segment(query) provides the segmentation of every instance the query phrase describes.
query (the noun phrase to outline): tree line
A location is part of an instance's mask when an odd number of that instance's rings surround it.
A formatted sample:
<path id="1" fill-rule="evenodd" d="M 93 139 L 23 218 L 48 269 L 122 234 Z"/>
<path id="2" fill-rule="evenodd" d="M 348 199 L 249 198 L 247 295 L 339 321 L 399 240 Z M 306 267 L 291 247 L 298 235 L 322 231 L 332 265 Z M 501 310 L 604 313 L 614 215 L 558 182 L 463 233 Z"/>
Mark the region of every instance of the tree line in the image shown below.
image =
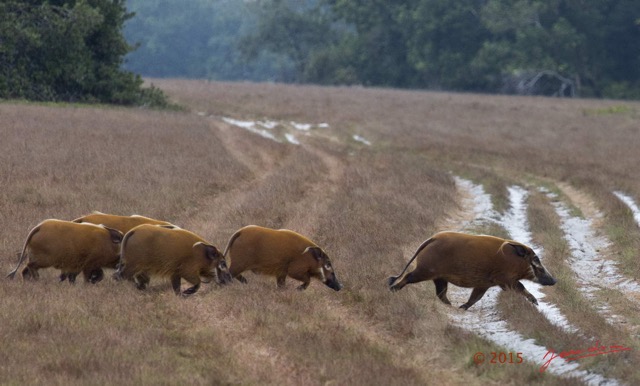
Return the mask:
<path id="1" fill-rule="evenodd" d="M 337 85 L 341 84 L 499 93 L 618 98 L 640 98 L 640 2 L 633 0 L 417 0 L 392 1 L 382 0 L 191 0 L 188 6 L 159 4 L 149 0 L 130 0 L 129 4 L 139 14 L 127 24 L 128 38 L 141 42 L 141 48 L 130 56 L 130 67 L 153 76 L 179 76 L 227 80 L 244 79 Z"/>
<path id="2" fill-rule="evenodd" d="M 640 99 L 640 3 L 636 0 L 297 0 L 165 0 L 3 0 L 0 4 L 0 98 L 15 98 L 148 105 L 166 104 L 166 98 L 155 88 L 143 88 L 142 77 L 178 77 L 220 80 L 242 80 L 391 87 L 495 93 Z"/>

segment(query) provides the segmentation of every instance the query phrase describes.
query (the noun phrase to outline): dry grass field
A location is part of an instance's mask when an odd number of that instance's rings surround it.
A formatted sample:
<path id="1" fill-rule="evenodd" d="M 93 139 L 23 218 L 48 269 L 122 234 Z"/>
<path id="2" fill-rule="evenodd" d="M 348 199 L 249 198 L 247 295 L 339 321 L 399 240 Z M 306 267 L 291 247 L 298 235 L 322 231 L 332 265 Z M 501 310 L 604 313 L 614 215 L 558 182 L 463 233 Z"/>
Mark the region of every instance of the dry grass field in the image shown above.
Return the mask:
<path id="1" fill-rule="evenodd" d="M 58 283 L 56 269 L 42 269 L 39 282 L 0 279 L 0 384 L 113 384 L 428 385 L 579 385 L 587 383 L 640 384 L 640 294 L 617 283 L 640 283 L 640 230 L 631 210 L 613 192 L 623 192 L 640 203 L 640 102 L 512 97 L 356 88 L 332 88 L 242 83 L 215 83 L 179 80 L 152 80 L 186 111 L 170 112 L 97 107 L 0 102 L 0 266 L 7 273 L 14 268 L 28 231 L 45 218 L 72 219 L 95 210 L 117 214 L 139 214 L 167 220 L 197 233 L 221 249 L 236 229 L 249 224 L 292 229 L 311 238 L 329 254 L 344 289 L 337 293 L 314 280 L 306 291 L 296 291 L 297 283 L 289 278 L 285 290 L 277 290 L 274 278 L 247 273 L 248 284 L 205 285 L 189 299 L 175 296 L 167 279 L 152 278 L 149 289 L 139 292 L 132 283 L 112 281 L 111 272 L 97 285 Z M 506 222 L 483 222 L 474 205 L 474 191 L 460 185 L 460 179 L 483 189 L 498 217 L 507 218 L 515 206 L 509 187 L 518 186 L 527 191 L 524 226 L 558 284 L 543 289 L 545 303 L 553 305 L 575 329 L 562 328 L 519 294 L 495 289 L 495 306 L 488 295 L 466 312 L 438 301 L 432 282 L 410 285 L 395 294 L 387 290 L 386 277 L 398 274 L 423 240 L 438 231 L 450 229 L 512 237 Z M 586 351 L 595 345 L 622 346 L 630 350 L 576 360 L 573 371 L 554 371 L 560 358 L 540 373 L 542 357 L 523 356 L 523 363 L 489 363 L 491 352 L 518 353 L 520 347 L 505 347 L 463 320 L 480 316 L 486 309 L 509 330 L 545 349 Z M 596 238 L 609 241 L 597 247 L 596 261 L 586 278 L 575 271 L 581 252 Z M 274 129 L 252 126 L 273 135 L 271 139 L 239 127 L 236 122 L 276 122 Z M 570 224 L 587 224 L 591 233 L 574 234 Z M 621 277 L 612 285 L 605 261 Z M 471 290 L 451 288 L 464 301 Z M 488 356 L 484 363 L 473 362 L 477 351 Z M 580 235 L 587 235 L 582 247 L 574 245 Z M 310 128 L 296 129 L 294 123 L 312 124 Z"/>

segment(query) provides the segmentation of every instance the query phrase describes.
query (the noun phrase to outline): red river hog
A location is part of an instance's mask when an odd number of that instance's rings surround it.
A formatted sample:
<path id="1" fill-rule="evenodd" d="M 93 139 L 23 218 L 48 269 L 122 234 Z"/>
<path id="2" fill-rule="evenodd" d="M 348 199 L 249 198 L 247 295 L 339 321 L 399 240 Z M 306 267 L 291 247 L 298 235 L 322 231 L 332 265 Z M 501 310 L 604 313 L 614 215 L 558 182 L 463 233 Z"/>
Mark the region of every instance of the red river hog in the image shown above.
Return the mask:
<path id="1" fill-rule="evenodd" d="M 342 284 L 338 281 L 329 258 L 323 250 L 307 238 L 293 231 L 284 229 L 276 230 L 253 225 L 249 225 L 238 230 L 231 236 L 223 256 L 230 256 L 230 265 L 229 269 L 231 276 L 244 283 L 247 281 L 241 274 L 249 269 L 255 273 L 268 275 L 276 277 L 278 288 L 283 288 L 287 276 L 302 282 L 298 289 L 303 290 L 307 288 L 312 278 L 319 279 L 328 287 L 338 291 L 342 288 Z"/>
<path id="2" fill-rule="evenodd" d="M 73 222 L 80 223 L 102 224 L 108 227 L 119 230 L 124 234 L 136 226 L 144 224 L 163 225 L 172 225 L 172 223 L 138 215 L 126 216 L 107 214 L 96 211 L 92 213 L 73 220 Z"/>
<path id="3" fill-rule="evenodd" d="M 96 283 L 103 278 L 102 267 L 115 265 L 119 258 L 119 250 L 123 235 L 120 231 L 102 225 L 88 224 L 52 219 L 43 221 L 31 230 L 26 240 L 16 268 L 6 276 L 12 279 L 28 254 L 29 262 L 22 272 L 24 279 L 35 279 L 39 278 L 38 269 L 42 268 L 53 267 L 61 270 L 60 280 L 63 281 L 68 278 L 71 283 L 75 282 L 76 275 L 82 271 L 86 282 Z"/>
<path id="4" fill-rule="evenodd" d="M 408 284 L 431 280 L 435 283 L 436 293 L 440 300 L 446 304 L 451 304 L 446 295 L 448 282 L 460 287 L 474 288 L 467 302 L 460 307 L 466 310 L 482 298 L 489 287 L 500 286 L 503 290 L 512 289 L 524 295 L 528 300 L 537 305 L 537 301 L 533 295 L 527 291 L 519 280 L 526 279 L 545 285 L 554 285 L 556 281 L 541 263 L 538 257 L 531 248 L 515 241 L 484 235 L 472 235 L 454 232 L 442 232 L 436 234 L 421 245 L 399 276 L 389 277 L 388 282 L 391 291 L 398 291 Z M 417 263 L 415 269 L 402 277 L 409 266 L 417 258 Z M 400 281 L 396 282 L 401 277 Z"/>
<path id="5" fill-rule="evenodd" d="M 114 276 L 118 279 L 122 278 L 134 281 L 139 289 L 145 289 L 150 280 L 150 275 L 155 275 L 169 277 L 174 291 L 180 295 L 181 278 L 194 285 L 181 293 L 185 296 L 193 294 L 199 289 L 202 277 L 209 279 L 215 278 L 219 284 L 224 284 L 232 280 L 227 267 L 225 259 L 218 249 L 194 233 L 174 226 L 161 226 L 145 224 L 138 226 L 127 232 L 122 242 L 120 267 Z"/>

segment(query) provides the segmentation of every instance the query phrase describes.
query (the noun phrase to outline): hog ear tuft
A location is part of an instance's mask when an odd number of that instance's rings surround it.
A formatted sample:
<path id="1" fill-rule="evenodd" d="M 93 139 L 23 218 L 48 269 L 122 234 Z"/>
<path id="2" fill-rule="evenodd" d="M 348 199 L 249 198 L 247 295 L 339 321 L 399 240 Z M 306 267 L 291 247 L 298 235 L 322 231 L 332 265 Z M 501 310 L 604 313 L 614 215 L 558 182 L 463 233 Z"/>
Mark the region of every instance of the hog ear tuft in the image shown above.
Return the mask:
<path id="1" fill-rule="evenodd" d="M 206 244 L 207 257 L 212 260 L 213 260 L 218 257 L 221 257 L 221 253 L 219 251 L 215 246 Z"/>
<path id="2" fill-rule="evenodd" d="M 320 261 L 322 257 L 322 249 L 316 246 L 310 246 L 305 249 L 302 254 L 304 254 L 308 252 L 309 251 L 316 260 Z"/>
<path id="3" fill-rule="evenodd" d="M 517 255 L 521 257 L 525 257 L 526 255 L 526 248 L 522 245 L 513 243 L 509 243 L 514 249 Z"/>
<path id="4" fill-rule="evenodd" d="M 109 232 L 111 237 L 111 241 L 115 244 L 118 244 L 122 242 L 124 236 L 122 232 L 118 230 L 108 227 L 103 224 L 101 224 L 103 228 L 104 228 Z"/>
<path id="5" fill-rule="evenodd" d="M 212 260 L 220 254 L 220 253 L 216 247 L 212 245 L 200 241 L 193 244 L 193 248 L 203 248 L 204 254 L 206 258 Z"/>

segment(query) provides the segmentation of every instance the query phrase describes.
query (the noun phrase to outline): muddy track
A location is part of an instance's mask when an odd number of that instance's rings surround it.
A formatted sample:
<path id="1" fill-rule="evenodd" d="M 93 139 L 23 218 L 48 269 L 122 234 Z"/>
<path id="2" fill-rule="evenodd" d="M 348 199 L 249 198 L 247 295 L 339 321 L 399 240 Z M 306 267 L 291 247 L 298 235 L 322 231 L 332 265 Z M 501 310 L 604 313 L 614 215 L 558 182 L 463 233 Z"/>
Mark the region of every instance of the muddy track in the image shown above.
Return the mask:
<path id="1" fill-rule="evenodd" d="M 568 259 L 570 266 L 576 275 L 576 283 L 582 288 L 582 292 L 593 304 L 594 309 L 605 318 L 608 323 L 626 330 L 633 334 L 637 333 L 640 327 L 635 316 L 640 310 L 640 286 L 638 282 L 622 275 L 617 268 L 612 244 L 605 235 L 604 217 L 598 209 L 596 203 L 587 194 L 576 189 L 567 184 L 559 183 L 558 187 L 571 203 L 583 213 L 584 218 L 574 217 L 569 213 L 569 209 L 560 202 L 554 202 L 555 209 L 562 221 L 566 239 L 571 249 L 571 255 Z M 611 304 L 609 295 L 606 291 L 616 291 L 622 299 L 623 305 L 619 301 Z"/>

